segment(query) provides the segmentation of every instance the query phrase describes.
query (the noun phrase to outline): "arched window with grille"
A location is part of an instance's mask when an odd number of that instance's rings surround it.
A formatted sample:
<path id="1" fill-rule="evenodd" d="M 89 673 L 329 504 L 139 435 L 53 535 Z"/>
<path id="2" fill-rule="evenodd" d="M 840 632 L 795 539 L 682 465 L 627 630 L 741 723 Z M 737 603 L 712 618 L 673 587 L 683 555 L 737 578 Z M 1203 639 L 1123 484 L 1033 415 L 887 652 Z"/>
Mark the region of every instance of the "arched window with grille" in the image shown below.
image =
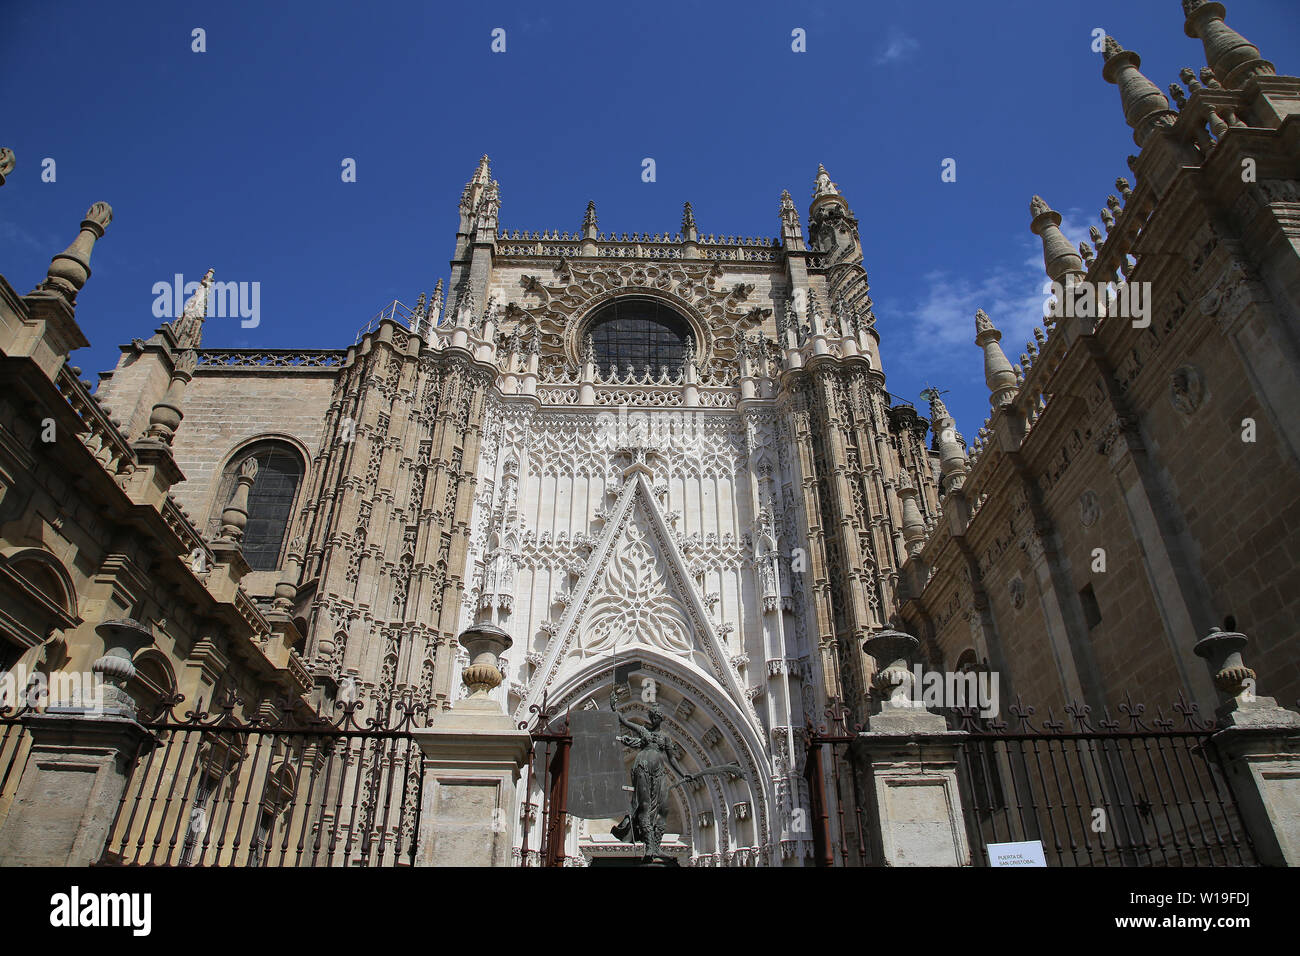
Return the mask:
<path id="1" fill-rule="evenodd" d="M 286 538 L 304 471 L 304 461 L 300 451 L 284 440 L 268 439 L 245 446 L 232 455 L 224 468 L 209 527 L 213 533 L 219 530 L 221 513 L 232 498 L 239 469 L 251 458 L 256 460 L 258 469 L 248 497 L 248 517 L 242 540 L 243 555 L 254 571 L 274 570 L 280 567 L 286 544 Z"/>
<path id="2" fill-rule="evenodd" d="M 597 368 L 604 374 L 614 365 L 621 375 L 630 366 L 640 375 L 648 368 L 655 377 L 665 368 L 671 376 L 680 373 L 685 357 L 686 343 L 691 334 L 690 324 L 677 311 L 653 298 L 630 296 L 616 299 L 600 307 L 592 316 L 587 326 L 587 332 L 593 340 Z"/>

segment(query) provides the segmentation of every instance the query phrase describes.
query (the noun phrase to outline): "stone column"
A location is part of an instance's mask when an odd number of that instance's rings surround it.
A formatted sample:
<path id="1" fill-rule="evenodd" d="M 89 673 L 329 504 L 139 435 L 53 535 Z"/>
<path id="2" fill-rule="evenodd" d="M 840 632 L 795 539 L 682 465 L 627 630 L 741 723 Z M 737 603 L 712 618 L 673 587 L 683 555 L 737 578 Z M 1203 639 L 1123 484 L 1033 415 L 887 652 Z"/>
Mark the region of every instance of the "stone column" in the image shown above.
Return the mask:
<path id="1" fill-rule="evenodd" d="M 1248 640 L 1244 634 L 1214 629 L 1194 646 L 1195 654 L 1205 658 L 1223 702 L 1215 712 L 1221 729 L 1210 738 L 1210 745 L 1219 757 L 1245 827 L 1249 833 L 1261 864 L 1278 866 L 1300 866 L 1300 715 L 1279 706 L 1274 698 L 1255 695 L 1255 672 L 1244 664 L 1241 653 Z"/>
<path id="2" fill-rule="evenodd" d="M 87 866 L 100 859 L 135 757 L 153 744 L 151 734 L 135 720 L 134 703 L 124 689 L 136 672 L 130 657 L 153 640 L 147 627 L 129 619 L 102 623 L 97 630 L 105 640 L 106 652 L 92 667 L 106 682 L 101 699 L 51 707 L 23 720 L 32 742 L 12 806 L 0 830 L 0 866 Z"/>
<path id="3" fill-rule="evenodd" d="M 489 693 L 501 683 L 498 658 L 513 642 L 505 632 L 491 624 L 477 624 L 463 631 L 458 640 L 468 650 L 472 663 L 463 670 L 462 679 L 472 693 L 433 719 L 430 728 L 413 731 L 425 757 L 420 829 L 416 857 L 416 866 L 510 866 L 516 786 L 531 749 L 531 736 L 516 727 Z"/>
<path id="4" fill-rule="evenodd" d="M 912 635 L 887 629 L 864 641 L 864 648 L 880 665 L 873 682 L 886 699 L 853 744 L 860 764 L 868 767 L 873 831 L 873 848 L 879 861 L 888 866 L 967 866 L 971 861 L 957 777 L 957 747 L 966 734 L 947 730 L 946 721 L 913 698 L 909 663 L 920 644 Z"/>

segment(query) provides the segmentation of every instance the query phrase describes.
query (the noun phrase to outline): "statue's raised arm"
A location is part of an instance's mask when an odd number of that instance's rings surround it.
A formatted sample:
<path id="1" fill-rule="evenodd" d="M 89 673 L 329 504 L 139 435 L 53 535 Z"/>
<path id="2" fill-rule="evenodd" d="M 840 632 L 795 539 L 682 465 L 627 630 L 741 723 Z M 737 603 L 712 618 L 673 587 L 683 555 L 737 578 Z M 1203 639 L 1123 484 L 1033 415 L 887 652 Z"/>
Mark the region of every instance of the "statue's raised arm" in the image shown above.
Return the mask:
<path id="1" fill-rule="evenodd" d="M 636 737 L 633 741 L 623 735 L 617 739 L 629 746 L 641 746 L 646 742 L 647 732 L 645 728 L 626 719 L 617 710 L 617 690 L 612 688 L 610 696 L 610 707 L 617 717 L 621 726 L 636 733 Z"/>

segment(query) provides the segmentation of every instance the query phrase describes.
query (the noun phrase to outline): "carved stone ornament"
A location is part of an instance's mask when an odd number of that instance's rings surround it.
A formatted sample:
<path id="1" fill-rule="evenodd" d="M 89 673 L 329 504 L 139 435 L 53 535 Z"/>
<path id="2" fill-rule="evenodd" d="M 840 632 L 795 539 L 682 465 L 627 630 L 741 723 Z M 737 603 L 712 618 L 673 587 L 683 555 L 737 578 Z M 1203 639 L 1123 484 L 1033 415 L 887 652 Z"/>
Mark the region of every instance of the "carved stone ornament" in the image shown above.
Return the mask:
<path id="1" fill-rule="evenodd" d="M 1009 583 L 1009 593 L 1013 606 L 1018 610 L 1024 607 L 1025 599 L 1025 585 L 1023 579 L 1018 575 Z"/>
<path id="2" fill-rule="evenodd" d="M 1171 378 L 1170 391 L 1170 401 L 1177 410 L 1187 415 L 1193 414 L 1200 408 L 1204 401 L 1206 388 L 1203 375 L 1195 365 L 1184 365 L 1175 370 Z"/>
<path id="3" fill-rule="evenodd" d="M 1081 524 L 1085 527 L 1090 527 L 1095 524 L 1100 515 L 1100 505 L 1097 493 L 1092 490 L 1087 490 L 1079 498 L 1079 517 Z"/>

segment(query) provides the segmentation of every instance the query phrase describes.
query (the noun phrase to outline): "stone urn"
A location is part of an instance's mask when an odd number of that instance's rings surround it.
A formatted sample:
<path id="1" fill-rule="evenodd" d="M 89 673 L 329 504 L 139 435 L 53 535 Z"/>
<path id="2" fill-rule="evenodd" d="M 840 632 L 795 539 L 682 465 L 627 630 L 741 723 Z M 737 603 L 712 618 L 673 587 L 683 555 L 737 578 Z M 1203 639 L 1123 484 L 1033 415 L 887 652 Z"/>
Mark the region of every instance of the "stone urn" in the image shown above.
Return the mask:
<path id="1" fill-rule="evenodd" d="M 919 640 L 911 634 L 887 628 L 865 639 L 863 649 L 877 661 L 878 669 L 873 679 L 873 684 L 878 692 L 886 699 L 886 703 L 896 706 L 911 705 L 909 692 L 911 684 L 910 663 L 919 648 Z"/>
<path id="2" fill-rule="evenodd" d="M 1227 632 L 1213 626 L 1209 634 L 1194 645 L 1194 653 L 1206 660 L 1212 674 L 1215 686 L 1227 699 L 1253 696 L 1255 672 L 1244 664 L 1242 651 L 1248 642 L 1247 636 L 1239 632 Z"/>
<path id="3" fill-rule="evenodd" d="M 483 623 L 470 626 L 459 635 L 458 641 L 468 652 L 472 662 L 462 670 L 462 680 L 470 692 L 470 699 L 487 699 L 491 691 L 503 682 L 499 666 L 499 660 L 502 654 L 513 645 L 512 639 L 504 630 L 491 624 Z"/>
<path id="4" fill-rule="evenodd" d="M 104 713 L 135 716 L 136 703 L 126 689 L 128 682 L 137 675 L 133 659 L 136 653 L 154 643 L 154 638 L 149 626 L 130 618 L 102 622 L 95 630 L 104 639 L 106 653 L 92 663 L 92 671 L 102 676 L 104 683 L 102 699 Z"/>

